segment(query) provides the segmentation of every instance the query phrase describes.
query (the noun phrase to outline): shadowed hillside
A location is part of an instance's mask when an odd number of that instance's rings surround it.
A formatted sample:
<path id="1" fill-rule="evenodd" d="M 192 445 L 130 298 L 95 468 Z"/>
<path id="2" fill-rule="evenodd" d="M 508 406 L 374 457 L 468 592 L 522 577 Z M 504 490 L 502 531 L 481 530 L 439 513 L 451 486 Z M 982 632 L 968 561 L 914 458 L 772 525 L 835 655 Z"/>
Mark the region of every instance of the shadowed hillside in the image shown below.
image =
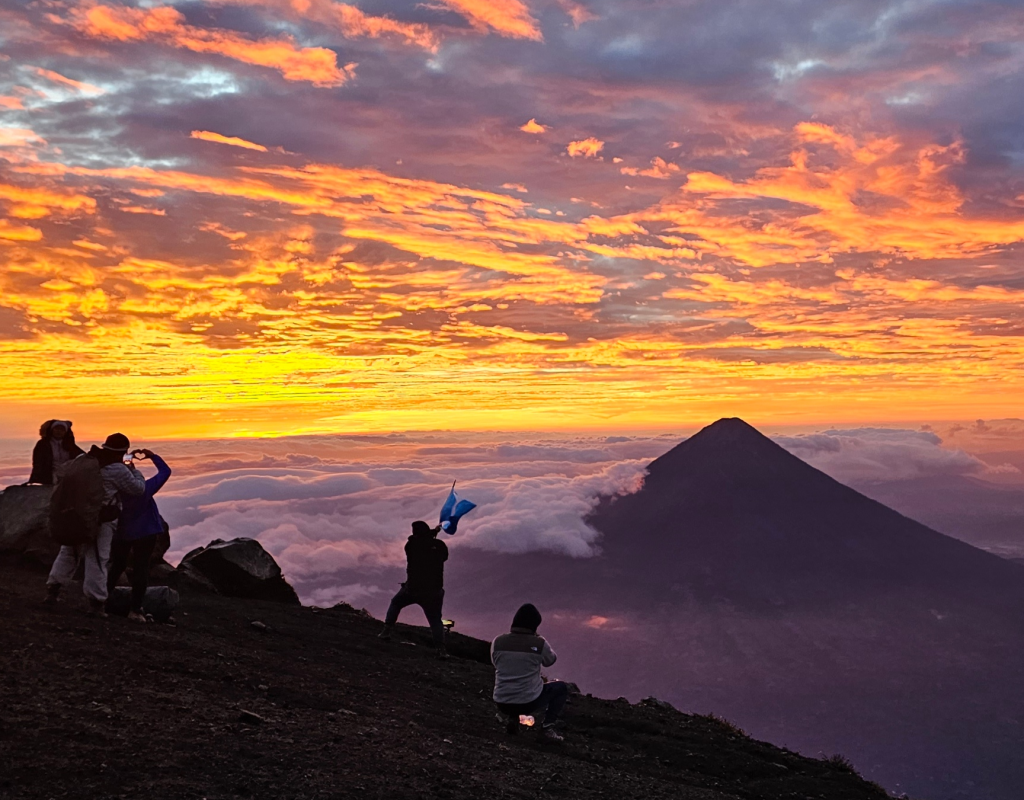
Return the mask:
<path id="1" fill-rule="evenodd" d="M 122 619 L 90 620 L 74 592 L 52 611 L 38 604 L 44 574 L 21 567 L 0 565 L 0 766 L 0 795 L 13 798 L 145 797 L 155 800 L 251 798 L 515 798 L 673 798 L 679 800 L 779 800 L 796 797 L 826 797 L 832 800 L 881 800 L 886 794 L 856 776 L 841 759 L 814 761 L 754 740 L 717 719 L 686 715 L 660 705 L 575 697 L 567 710 L 566 743 L 545 746 L 535 735 L 506 736 L 495 720 L 489 696 L 493 679 L 485 643 L 455 635 L 449 647 L 456 657 L 445 663 L 433 659 L 426 630 L 399 627 L 408 644 L 378 642 L 379 622 L 346 606 L 320 610 L 185 591 L 178 626 L 134 625 Z"/>

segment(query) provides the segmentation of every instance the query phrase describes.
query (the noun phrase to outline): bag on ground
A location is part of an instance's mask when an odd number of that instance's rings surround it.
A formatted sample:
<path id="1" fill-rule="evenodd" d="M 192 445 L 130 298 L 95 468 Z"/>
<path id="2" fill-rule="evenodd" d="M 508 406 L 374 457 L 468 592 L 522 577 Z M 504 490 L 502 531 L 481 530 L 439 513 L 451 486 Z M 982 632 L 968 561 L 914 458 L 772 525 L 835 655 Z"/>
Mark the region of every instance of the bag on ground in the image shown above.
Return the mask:
<path id="1" fill-rule="evenodd" d="M 104 496 L 104 490 L 98 459 L 88 455 L 82 455 L 72 461 L 68 466 L 64 476 L 53 491 L 50 507 L 50 528 L 52 536 L 58 544 L 72 546 L 90 543 L 97 539 Z"/>

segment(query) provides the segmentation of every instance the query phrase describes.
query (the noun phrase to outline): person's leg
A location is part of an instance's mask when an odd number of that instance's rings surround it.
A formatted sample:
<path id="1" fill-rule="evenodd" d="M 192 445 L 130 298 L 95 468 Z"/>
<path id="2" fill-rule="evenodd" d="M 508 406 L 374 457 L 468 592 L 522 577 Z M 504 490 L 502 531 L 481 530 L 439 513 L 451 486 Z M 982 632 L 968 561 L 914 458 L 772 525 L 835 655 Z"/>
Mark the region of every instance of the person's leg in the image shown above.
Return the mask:
<path id="1" fill-rule="evenodd" d="M 415 600 L 411 597 L 404 584 L 391 600 L 385 619 L 386 626 L 393 626 L 396 622 L 401 611 L 408 606 L 414 604 Z"/>
<path id="2" fill-rule="evenodd" d="M 396 623 L 401 610 L 415 602 L 411 597 L 404 584 L 402 586 L 392 599 L 386 614 L 384 627 L 380 634 L 378 634 L 378 638 L 386 641 L 391 639 L 393 628 Z"/>
<path id="3" fill-rule="evenodd" d="M 547 707 L 544 719 L 544 727 L 549 727 L 555 724 L 566 703 L 569 693 L 567 684 L 562 681 L 550 681 L 545 683 L 537 705 Z"/>
<path id="4" fill-rule="evenodd" d="M 442 589 L 440 592 L 432 596 L 421 598 L 419 603 L 424 612 L 433 636 L 434 645 L 441 651 L 444 647 L 445 643 L 444 636 L 445 632 L 443 624 L 442 615 L 444 592 Z"/>
<path id="5" fill-rule="evenodd" d="M 149 564 L 158 536 L 154 535 L 135 540 L 131 543 L 132 589 L 132 612 L 141 613 L 148 584 Z"/>
<path id="6" fill-rule="evenodd" d="M 100 525 L 98 537 L 94 543 L 83 546 L 85 567 L 84 592 L 89 599 L 93 609 L 97 611 L 101 609 L 107 598 L 107 574 L 110 558 L 111 547 L 116 529 L 116 522 L 105 522 Z"/>
<path id="7" fill-rule="evenodd" d="M 60 591 L 61 587 L 71 581 L 77 568 L 80 556 L 80 548 L 65 545 L 61 547 L 57 556 L 54 561 L 47 579 L 47 599 L 51 601 L 55 600 Z"/>
<path id="8" fill-rule="evenodd" d="M 131 543 L 120 540 L 116 540 L 111 543 L 110 562 L 107 574 L 107 592 L 108 596 L 112 594 L 118 580 L 125 570 L 128 564 L 131 547 Z"/>

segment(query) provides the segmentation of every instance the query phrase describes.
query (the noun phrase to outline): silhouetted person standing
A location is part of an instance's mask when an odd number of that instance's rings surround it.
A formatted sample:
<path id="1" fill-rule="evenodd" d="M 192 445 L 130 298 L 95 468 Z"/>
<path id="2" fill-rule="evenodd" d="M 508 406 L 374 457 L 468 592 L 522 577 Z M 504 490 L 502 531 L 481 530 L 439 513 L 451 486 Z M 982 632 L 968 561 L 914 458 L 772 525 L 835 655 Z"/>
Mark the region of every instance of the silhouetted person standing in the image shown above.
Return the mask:
<path id="1" fill-rule="evenodd" d="M 34 447 L 32 455 L 32 470 L 28 483 L 50 485 L 57 483 L 66 465 L 84 452 L 75 442 L 71 420 L 49 420 L 40 425 L 40 439 Z"/>
<path id="2" fill-rule="evenodd" d="M 543 618 L 533 604 L 524 604 L 517 611 L 513 619 L 510 633 L 497 637 L 491 644 L 491 659 L 496 671 L 493 699 L 507 723 L 510 734 L 518 731 L 520 715 L 531 715 L 544 709 L 545 713 L 542 730 L 545 737 L 560 742 L 564 738 L 553 729 L 568 697 L 568 686 L 562 681 L 543 681 L 540 668 L 552 666 L 557 661 L 557 656 L 545 639 L 536 633 Z"/>
<path id="3" fill-rule="evenodd" d="M 407 579 L 392 600 L 386 615 L 385 626 L 378 638 L 390 641 L 394 626 L 402 609 L 410 605 L 419 605 L 423 610 L 431 629 L 439 657 L 447 658 L 444 640 L 444 626 L 442 620 L 444 565 L 448 558 L 448 550 L 445 544 L 436 538 L 441 526 L 432 528 L 424 521 L 412 522 L 412 533 L 405 546 L 407 561 Z"/>

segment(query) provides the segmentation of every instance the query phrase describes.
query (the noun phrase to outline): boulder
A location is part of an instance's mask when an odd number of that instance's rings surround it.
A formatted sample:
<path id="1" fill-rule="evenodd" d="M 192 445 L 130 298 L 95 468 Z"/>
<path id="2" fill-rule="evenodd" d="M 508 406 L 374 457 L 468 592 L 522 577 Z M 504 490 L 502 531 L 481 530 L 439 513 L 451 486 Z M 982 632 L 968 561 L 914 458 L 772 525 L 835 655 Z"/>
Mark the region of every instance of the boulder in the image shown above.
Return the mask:
<path id="1" fill-rule="evenodd" d="M 299 605 L 300 601 L 294 590 L 285 580 L 277 563 L 257 540 L 246 538 L 237 538 L 227 541 L 216 539 L 205 547 L 192 550 L 184 556 L 177 570 L 185 583 L 194 583 L 228 596 L 258 599 Z"/>
<path id="2" fill-rule="evenodd" d="M 45 564 L 51 564 L 60 547 L 51 538 L 49 528 L 49 509 L 52 487 L 39 485 L 12 485 L 0 492 L 0 552 L 12 554 Z"/>

